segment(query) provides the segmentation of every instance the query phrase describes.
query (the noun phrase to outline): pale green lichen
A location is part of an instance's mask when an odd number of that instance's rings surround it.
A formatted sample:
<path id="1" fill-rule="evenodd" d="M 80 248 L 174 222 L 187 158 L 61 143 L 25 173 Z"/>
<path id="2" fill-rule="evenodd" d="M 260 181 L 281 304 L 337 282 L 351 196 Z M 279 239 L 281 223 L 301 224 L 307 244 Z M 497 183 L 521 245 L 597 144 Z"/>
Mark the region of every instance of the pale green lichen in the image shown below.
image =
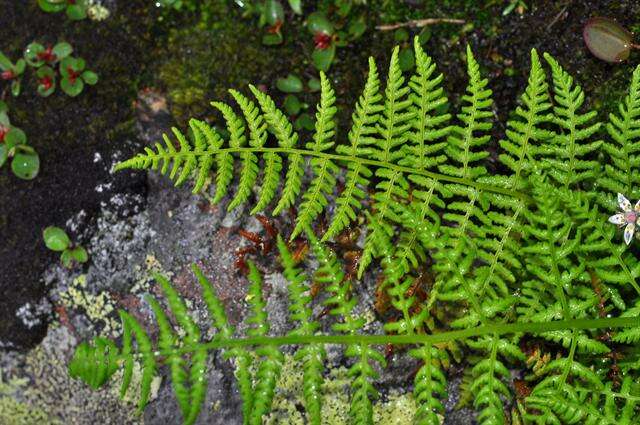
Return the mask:
<path id="1" fill-rule="evenodd" d="M 0 424 L 23 425 L 61 425 L 61 422 L 50 418 L 45 411 L 37 407 L 33 407 L 26 403 L 16 399 L 16 396 L 24 390 L 28 383 L 28 379 L 13 377 L 6 381 L 3 378 L 3 372 L 0 368 Z"/>
<path id="2" fill-rule="evenodd" d="M 290 355 L 286 355 L 273 404 L 273 408 L 265 423 L 271 425 L 295 425 L 308 423 L 300 408 L 304 403 L 302 396 L 303 376 L 303 370 L 298 362 Z M 350 421 L 349 410 L 350 402 L 349 395 L 350 379 L 348 375 L 348 369 L 344 367 L 338 367 L 329 370 L 323 385 L 323 396 L 322 423 L 329 425 L 347 425 Z M 412 423 L 416 410 L 415 402 L 411 393 L 408 394 L 393 390 L 374 404 L 374 423 L 405 425 Z"/>

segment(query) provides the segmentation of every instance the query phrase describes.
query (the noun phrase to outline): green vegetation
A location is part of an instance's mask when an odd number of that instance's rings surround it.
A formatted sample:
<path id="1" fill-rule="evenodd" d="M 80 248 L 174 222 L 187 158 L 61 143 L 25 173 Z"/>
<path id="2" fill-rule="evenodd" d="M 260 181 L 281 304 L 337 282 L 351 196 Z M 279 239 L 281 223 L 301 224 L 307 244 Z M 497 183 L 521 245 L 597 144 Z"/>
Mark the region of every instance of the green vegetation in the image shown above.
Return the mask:
<path id="1" fill-rule="evenodd" d="M 350 363 L 350 414 L 353 424 L 373 423 L 376 371 L 386 361 L 374 344 L 402 344 L 418 364 L 412 396 L 416 406 L 416 424 L 439 424 L 444 413 L 449 358 L 461 355 L 453 344 L 463 345 L 467 384 L 462 398 L 473 402 L 479 423 L 630 423 L 635 412 L 640 371 L 637 348 L 640 337 L 640 265 L 626 246 L 619 231 L 606 220 L 619 203 L 626 224 L 636 226 L 634 213 L 623 194 L 637 199 L 637 152 L 640 148 L 640 66 L 633 74 L 628 95 L 605 125 L 586 107 L 583 90 L 552 56 L 545 54 L 551 81 L 536 51 L 532 50 L 529 80 L 519 105 L 509 121 L 498 159 L 506 172 L 490 174 L 485 165 L 493 123 L 492 94 L 469 47 L 466 52 L 468 85 L 457 115 L 452 116 L 436 65 L 414 39 L 415 72 L 404 76 L 397 47 L 392 54 L 384 91 L 373 59 L 344 144 L 336 142 L 336 95 L 327 76 L 320 74 L 320 95 L 313 136 L 303 147 L 290 121 L 267 94 L 250 85 L 252 99 L 234 90 L 229 91 L 240 112 L 222 102 L 211 103 L 225 118 L 228 141 L 204 122 L 191 119 L 189 136 L 174 128 L 177 148 L 169 137 L 115 168 L 158 169 L 179 185 L 191 179 L 196 193 L 208 187 L 211 169 L 216 169 L 213 202 L 226 202 L 228 211 L 251 202 L 253 215 L 274 204 L 274 216 L 295 206 L 297 214 L 289 240 L 305 235 L 319 267 L 314 279 L 328 296 L 321 301 L 314 297 L 282 238 L 278 243 L 290 298 L 290 319 L 296 330 L 283 337 L 268 336 L 269 326 L 258 270 L 249 262 L 251 328 L 245 338 L 235 335 L 225 316 L 223 306 L 198 268 L 194 268 L 217 335 L 205 341 L 175 289 L 161 275 L 156 276 L 181 331 L 175 332 L 159 302 L 149 299 L 160 331 L 157 348 L 142 326 L 129 314 L 122 311 L 123 347 L 103 338 L 79 346 L 69 372 L 95 388 L 103 386 L 122 364 L 128 377 L 135 361 L 142 362 L 143 374 L 139 407 L 143 409 L 160 359 L 170 366 L 174 389 L 186 424 L 196 420 L 204 396 L 207 352 L 219 348 L 235 359 L 245 423 L 260 423 L 270 411 L 283 360 L 278 345 L 298 345 L 297 360 L 303 364 L 305 409 L 310 423 L 322 421 L 319 390 L 323 379 L 323 346 L 327 343 L 343 344 Z M 374 264 L 381 267 L 379 291 L 390 312 L 384 323 L 385 335 L 363 335 L 364 318 L 356 312 L 357 299 L 350 280 L 310 227 L 328 210 L 334 211 L 320 239 L 331 240 L 344 231 L 362 212 L 366 218 L 366 237 L 356 274 L 359 278 Z M 337 321 L 326 335 L 310 311 L 320 301 Z M 524 391 L 514 395 L 510 369 L 522 373 Z M 305 159 L 310 158 L 312 176 L 305 179 Z M 344 184 L 336 191 L 339 175 L 344 174 Z M 623 372 L 623 381 L 615 379 L 615 369 Z"/>
<path id="2" fill-rule="evenodd" d="M 8 115 L 8 106 L 2 101 L 0 101 L 0 168 L 5 164 L 11 162 L 11 169 L 15 176 L 24 180 L 30 180 L 35 178 L 38 174 L 40 165 L 39 156 L 33 148 L 27 144 L 27 137 L 23 130 L 11 124 Z"/>
<path id="3" fill-rule="evenodd" d="M 50 226 L 43 231 L 43 238 L 46 246 L 49 249 L 56 252 L 61 252 L 61 260 L 64 266 L 69 268 L 73 266 L 74 262 L 81 264 L 88 261 L 88 255 L 86 251 L 82 246 L 73 244 L 64 230 L 58 227 Z"/>
<path id="4" fill-rule="evenodd" d="M 88 4 L 88 0 L 37 0 L 39 5 L 42 10 L 48 13 L 58 13 L 64 11 L 68 19 L 73 20 L 81 20 L 87 18 Z"/>

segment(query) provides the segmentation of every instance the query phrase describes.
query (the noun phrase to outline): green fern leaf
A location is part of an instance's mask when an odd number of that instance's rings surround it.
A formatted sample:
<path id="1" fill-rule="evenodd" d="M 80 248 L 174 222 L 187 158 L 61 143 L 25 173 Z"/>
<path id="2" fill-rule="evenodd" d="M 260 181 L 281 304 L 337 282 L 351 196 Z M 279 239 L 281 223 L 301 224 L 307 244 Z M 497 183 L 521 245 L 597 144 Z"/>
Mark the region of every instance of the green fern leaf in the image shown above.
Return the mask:
<path id="1" fill-rule="evenodd" d="M 303 199 L 290 240 L 294 239 L 308 227 L 328 205 L 328 195 L 333 191 L 336 181 L 335 176 L 338 172 L 338 166 L 331 160 L 325 157 L 315 157 L 310 160 L 314 176 L 309 188 L 303 195 Z M 335 106 L 335 94 L 325 74 L 320 72 L 321 95 L 320 102 L 317 107 L 314 141 L 306 144 L 307 149 L 320 153 L 326 151 L 334 146 L 335 125 L 334 116 L 337 110 Z"/>
<path id="2" fill-rule="evenodd" d="M 367 187 L 372 173 L 370 169 L 358 158 L 367 158 L 371 151 L 370 145 L 377 143 L 374 135 L 376 131 L 375 125 L 378 120 L 378 114 L 383 108 L 379 103 L 382 97 L 378 90 L 380 84 L 376 65 L 371 57 L 369 63 L 369 71 L 366 84 L 352 117 L 353 124 L 348 134 L 349 145 L 338 145 L 336 149 L 338 153 L 346 155 L 353 160 L 349 162 L 344 189 L 336 201 L 337 208 L 328 228 L 322 239 L 324 241 L 336 236 L 356 217 L 356 211 L 361 208 L 361 201 L 367 193 L 358 186 Z"/>
<path id="3" fill-rule="evenodd" d="M 592 135 L 598 131 L 601 125 L 600 123 L 589 124 L 596 117 L 596 111 L 591 111 L 581 115 L 579 111 L 584 102 L 584 94 L 580 86 L 575 84 L 573 79 L 558 63 L 555 59 L 545 53 L 544 57 L 551 67 L 554 87 L 554 99 L 556 104 L 553 108 L 553 121 L 560 129 L 546 145 L 540 149 L 540 153 L 547 156 L 544 167 L 552 178 L 565 188 L 573 187 L 584 180 L 596 178 L 600 166 L 597 161 L 587 160 L 583 158 L 600 147 L 602 141 L 588 142 Z"/>

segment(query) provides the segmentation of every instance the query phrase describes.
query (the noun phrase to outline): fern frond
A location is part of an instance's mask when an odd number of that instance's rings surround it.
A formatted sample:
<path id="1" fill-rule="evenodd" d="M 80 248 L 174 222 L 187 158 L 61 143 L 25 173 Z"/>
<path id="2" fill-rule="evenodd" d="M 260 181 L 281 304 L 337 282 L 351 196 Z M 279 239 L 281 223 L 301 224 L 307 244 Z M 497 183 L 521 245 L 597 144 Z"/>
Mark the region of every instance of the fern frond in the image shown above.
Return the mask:
<path id="1" fill-rule="evenodd" d="M 610 193 L 603 193 L 599 200 L 606 209 L 615 209 L 617 205 L 614 194 L 621 193 L 633 198 L 640 198 L 640 174 L 637 169 L 640 165 L 640 122 L 640 66 L 637 66 L 633 73 L 628 94 L 618 107 L 618 114 L 610 113 L 606 129 L 611 139 L 604 142 L 602 148 L 609 155 L 610 163 L 605 164 L 605 175 L 599 178 L 599 184 Z"/>
<path id="2" fill-rule="evenodd" d="M 539 145 L 552 135 L 544 128 L 545 124 L 551 121 L 551 116 L 548 112 L 551 106 L 545 72 L 541 65 L 536 49 L 531 50 L 531 67 L 527 87 L 521 97 L 521 105 L 515 108 L 515 117 L 507 122 L 506 139 L 498 141 L 504 152 L 499 155 L 499 160 L 512 171 L 507 183 L 507 187 L 520 189 L 524 189 L 526 185 L 526 178 L 535 166 L 536 150 Z"/>
<path id="3" fill-rule="evenodd" d="M 414 379 L 414 396 L 417 406 L 417 411 L 415 417 L 415 423 L 418 425 L 440 425 L 441 421 L 440 416 L 444 411 L 444 406 L 441 400 L 447 399 L 447 386 L 446 377 L 440 367 L 441 363 L 447 356 L 446 351 L 429 344 L 424 345 L 424 346 L 410 350 L 409 354 L 413 357 L 423 362 Z"/>
<path id="4" fill-rule="evenodd" d="M 596 111 L 590 111 L 583 114 L 579 112 L 585 100 L 584 94 L 580 86 L 574 83 L 573 79 L 558 63 L 553 57 L 546 53 L 544 57 L 551 68 L 553 80 L 555 104 L 553 108 L 553 122 L 560 128 L 540 152 L 547 157 L 543 166 L 554 180 L 565 188 L 574 187 L 579 183 L 588 179 L 595 179 L 598 174 L 600 166 L 598 161 L 583 159 L 600 147 L 602 141 L 589 142 L 590 138 L 598 131 L 601 125 L 599 122 L 590 124 L 597 115 Z"/>
<path id="5" fill-rule="evenodd" d="M 352 313 L 356 303 L 356 298 L 350 297 L 351 282 L 344 282 L 344 274 L 338 265 L 334 253 L 321 244 L 311 230 L 307 228 L 307 235 L 310 245 L 319 264 L 316 276 L 316 280 L 326 285 L 324 290 L 331 295 L 324 303 L 331 308 L 330 314 L 341 318 L 343 322 L 333 324 L 332 329 L 336 332 L 354 335 L 361 330 L 365 322 L 364 318 L 356 316 Z M 354 359 L 354 363 L 350 368 L 348 374 L 352 378 L 351 387 L 352 391 L 351 400 L 350 415 L 354 424 L 373 424 L 373 408 L 371 400 L 377 396 L 377 392 L 371 381 L 378 377 L 377 373 L 371 363 L 378 363 L 384 366 L 386 362 L 381 353 L 369 345 L 356 343 L 348 345 L 345 351 L 345 355 Z"/>
<path id="6" fill-rule="evenodd" d="M 454 126 L 449 137 L 446 152 L 448 157 L 452 163 L 439 165 L 439 169 L 446 174 L 472 180 L 487 173 L 483 165 L 475 165 L 480 161 L 487 157 L 490 153 L 477 149 L 484 146 L 490 140 L 490 135 L 477 135 L 476 132 L 488 132 L 492 127 L 492 123 L 488 119 L 494 116 L 490 108 L 493 103 L 491 97 L 492 91 L 487 89 L 488 79 L 482 78 L 478 64 L 474 57 L 469 44 L 467 50 L 467 71 L 469 79 L 466 95 L 462 97 L 464 104 L 456 118 L 463 124 Z"/>
<path id="7" fill-rule="evenodd" d="M 250 89 L 258 101 L 264 114 L 265 120 L 268 123 L 275 135 L 279 146 L 286 149 L 291 149 L 295 148 L 298 140 L 298 136 L 293 127 L 282 111 L 277 108 L 274 102 L 270 97 L 250 84 Z M 301 179 L 304 172 L 304 162 L 302 154 L 294 153 L 288 156 L 289 162 L 281 197 L 273 212 L 275 216 L 285 209 L 294 204 L 297 196 L 301 189 L 302 180 Z M 273 183 L 277 182 L 279 178 L 279 168 L 273 176 Z M 267 154 L 272 155 L 280 161 L 278 154 Z M 274 183 L 273 190 L 276 187 Z"/>
<path id="8" fill-rule="evenodd" d="M 332 193 L 336 182 L 336 176 L 338 172 L 338 167 L 331 159 L 324 157 L 315 157 L 310 160 L 314 176 L 309 188 L 302 196 L 303 200 L 298 213 L 294 229 L 291 234 L 290 240 L 294 239 L 308 227 L 328 205 L 328 194 Z M 321 95 L 320 102 L 317 107 L 314 140 L 305 146 L 315 152 L 324 152 L 334 146 L 335 127 L 334 116 L 337 110 L 335 103 L 335 94 L 325 74 L 320 72 Z"/>
<path id="9" fill-rule="evenodd" d="M 328 228 L 321 240 L 325 241 L 337 235 L 356 217 L 356 211 L 362 207 L 362 200 L 366 194 L 362 187 L 367 188 L 373 171 L 357 158 L 367 158 L 371 152 L 370 145 L 377 143 L 374 135 L 376 131 L 375 125 L 378 121 L 378 115 L 383 108 L 380 104 L 382 96 L 379 92 L 380 85 L 377 68 L 374 60 L 370 57 L 368 77 L 362 94 L 355 108 L 352 118 L 352 126 L 348 134 L 349 145 L 338 144 L 336 151 L 353 159 L 349 164 L 345 182 L 345 188 L 340 194 L 336 201 L 337 208 Z"/>
<path id="10" fill-rule="evenodd" d="M 372 149 L 370 155 L 375 160 L 388 163 L 396 163 L 405 156 L 404 146 L 408 138 L 407 134 L 412 125 L 410 121 L 414 114 L 410 108 L 412 101 L 408 98 L 409 88 L 404 83 L 404 79 L 398 60 L 399 47 L 395 47 L 390 62 L 384 105 L 379 122 L 376 128 L 380 138 Z M 360 259 L 358 274 L 359 278 L 369 265 L 373 257 L 379 255 L 374 248 L 379 244 L 377 240 L 383 236 L 379 232 L 386 232 L 388 237 L 393 236 L 393 223 L 389 222 L 390 217 L 393 222 L 399 222 L 398 215 L 398 202 L 408 198 L 408 183 L 403 173 L 377 167 L 375 174 L 380 180 L 376 187 L 376 191 L 373 197 L 373 213 L 370 218 L 378 223 L 376 227 L 370 227 Z"/>

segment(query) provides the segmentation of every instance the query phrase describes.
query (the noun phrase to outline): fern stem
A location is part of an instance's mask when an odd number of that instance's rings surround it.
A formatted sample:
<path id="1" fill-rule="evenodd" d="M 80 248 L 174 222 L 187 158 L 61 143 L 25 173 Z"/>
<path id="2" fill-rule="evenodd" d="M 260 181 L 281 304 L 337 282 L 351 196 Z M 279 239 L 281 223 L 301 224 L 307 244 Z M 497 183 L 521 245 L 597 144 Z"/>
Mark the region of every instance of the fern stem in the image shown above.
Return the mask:
<path id="1" fill-rule="evenodd" d="M 178 349 L 167 351 L 158 350 L 153 353 L 155 357 L 190 353 L 200 349 L 216 349 L 232 347 L 258 346 L 273 345 L 277 346 L 307 344 L 331 344 L 350 345 L 354 344 L 371 345 L 378 345 L 391 344 L 396 345 L 419 344 L 435 344 L 492 334 L 499 335 L 519 333 L 530 333 L 537 334 L 561 330 L 575 330 L 635 327 L 640 326 L 640 316 L 628 317 L 603 318 L 595 319 L 575 319 L 545 322 L 505 323 L 494 323 L 459 330 L 430 334 L 394 335 L 373 335 L 353 334 L 331 335 L 307 335 L 261 336 L 233 339 L 219 338 L 194 347 L 186 345 Z M 119 360 L 127 360 L 121 356 Z"/>
<path id="2" fill-rule="evenodd" d="M 184 160 L 192 157 L 217 155 L 227 153 L 280 153 L 288 155 L 292 155 L 297 154 L 312 157 L 318 157 L 341 162 L 353 162 L 391 170 L 401 172 L 407 175 L 413 174 L 420 175 L 439 181 L 454 183 L 474 187 L 479 190 L 506 195 L 518 198 L 529 204 L 533 202 L 530 196 L 521 192 L 471 180 L 471 179 L 452 176 L 444 174 L 414 168 L 381 161 L 348 155 L 334 154 L 303 149 L 276 147 L 231 147 L 218 149 L 214 152 L 191 152 L 185 153 L 177 152 L 171 154 L 171 159 Z M 158 160 L 165 159 L 166 155 L 150 155 L 147 157 L 152 160 Z M 122 162 L 115 167 L 115 172 L 125 168 Z"/>

